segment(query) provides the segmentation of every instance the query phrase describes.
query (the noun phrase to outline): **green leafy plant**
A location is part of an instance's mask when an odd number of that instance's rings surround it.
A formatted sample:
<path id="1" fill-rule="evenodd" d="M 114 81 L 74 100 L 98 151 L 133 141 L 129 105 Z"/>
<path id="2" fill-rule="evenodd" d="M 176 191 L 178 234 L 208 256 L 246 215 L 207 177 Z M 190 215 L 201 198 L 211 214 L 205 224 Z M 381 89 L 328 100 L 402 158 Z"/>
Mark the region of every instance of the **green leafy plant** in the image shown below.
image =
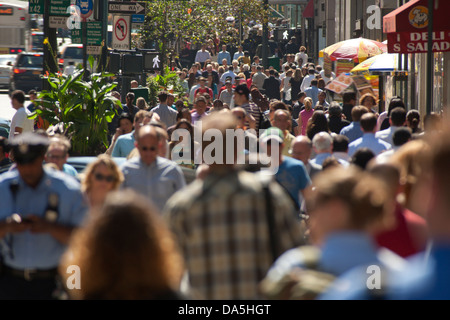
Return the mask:
<path id="1" fill-rule="evenodd" d="M 117 85 L 116 83 L 111 83 L 110 78 L 115 75 L 103 72 L 91 74 L 87 81 L 83 80 L 84 70 L 78 70 L 72 75 L 65 75 L 60 73 L 47 75 L 49 89 L 41 92 L 38 97 L 40 106 L 32 117 L 33 118 L 40 116 L 50 124 L 51 128 L 65 135 L 71 139 L 72 147 L 72 154 L 77 155 L 89 155 L 94 156 L 104 152 L 108 146 L 108 123 L 111 122 L 115 114 L 114 107 L 117 103 L 122 108 L 120 101 L 113 97 L 108 95 Z M 90 56 L 88 60 L 91 70 L 93 70 L 94 58 Z"/>
<path id="2" fill-rule="evenodd" d="M 163 75 L 150 76 L 147 80 L 147 86 L 149 89 L 149 99 L 148 103 L 152 108 L 158 104 L 158 100 L 157 96 L 160 91 L 166 91 L 171 93 L 178 97 L 184 96 L 185 91 L 181 84 L 181 82 L 176 72 L 170 71 L 169 67 L 165 67 L 165 71 Z"/>

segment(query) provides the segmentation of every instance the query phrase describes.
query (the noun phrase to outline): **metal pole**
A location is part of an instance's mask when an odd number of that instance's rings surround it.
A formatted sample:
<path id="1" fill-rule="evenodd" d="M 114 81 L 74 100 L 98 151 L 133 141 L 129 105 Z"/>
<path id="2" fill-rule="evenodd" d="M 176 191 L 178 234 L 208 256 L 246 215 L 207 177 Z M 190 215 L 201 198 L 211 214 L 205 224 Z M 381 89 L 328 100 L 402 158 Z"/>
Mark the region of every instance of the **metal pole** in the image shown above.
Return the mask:
<path id="1" fill-rule="evenodd" d="M 265 69 L 269 68 L 268 57 L 268 19 L 268 0 L 264 0 L 264 12 L 263 25 L 262 46 L 262 60 L 264 68 Z"/>
<path id="2" fill-rule="evenodd" d="M 84 18 L 82 24 L 82 39 L 83 47 L 82 51 L 83 57 L 83 71 L 84 69 L 83 79 L 86 80 L 88 79 L 87 74 L 87 23 Z"/>
<path id="3" fill-rule="evenodd" d="M 428 0 L 429 21 L 428 30 L 428 42 L 427 65 L 427 88 L 426 109 L 427 115 L 431 114 L 432 110 L 433 102 L 433 88 L 434 66 L 433 68 L 434 57 L 432 48 L 433 42 L 433 30 L 434 8 L 434 0 Z"/>

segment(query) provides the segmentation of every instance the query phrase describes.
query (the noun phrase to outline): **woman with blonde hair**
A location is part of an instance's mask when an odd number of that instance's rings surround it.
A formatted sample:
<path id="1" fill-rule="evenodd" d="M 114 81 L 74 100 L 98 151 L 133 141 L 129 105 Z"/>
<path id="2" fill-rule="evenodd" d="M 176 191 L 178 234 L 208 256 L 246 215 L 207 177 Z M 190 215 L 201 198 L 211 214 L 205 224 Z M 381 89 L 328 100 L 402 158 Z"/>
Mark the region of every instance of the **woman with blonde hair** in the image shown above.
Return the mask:
<path id="1" fill-rule="evenodd" d="M 313 105 L 313 100 L 308 97 L 304 99 L 304 103 L 305 109 L 300 112 L 299 117 L 297 121 L 299 126 L 301 129 L 301 135 L 306 136 L 307 127 L 309 119 L 311 118 L 314 112 Z"/>
<path id="2" fill-rule="evenodd" d="M 149 106 L 148 107 L 146 100 L 142 97 L 138 97 L 140 98 L 137 98 L 136 102 L 136 106 L 141 110 L 148 110 Z"/>
<path id="3" fill-rule="evenodd" d="M 169 300 L 182 298 L 180 291 L 180 285 L 184 270 L 182 257 L 171 233 L 155 208 L 147 199 L 130 190 L 113 192 L 107 198 L 103 207 L 95 209 L 96 214 L 91 214 L 84 227 L 79 229 L 74 233 L 67 250 L 62 258 L 59 271 L 64 283 L 70 282 L 71 273 L 67 273 L 69 267 L 75 265 L 79 268 L 79 289 L 66 289 L 71 299 L 90 300 Z"/>
<path id="4" fill-rule="evenodd" d="M 82 176 L 81 184 L 82 192 L 85 194 L 88 204 L 91 208 L 95 207 L 102 206 L 108 194 L 113 191 L 118 190 L 124 179 L 123 175 L 119 167 L 112 158 L 112 157 L 106 154 L 100 154 L 95 161 L 90 163 L 86 168 Z"/>

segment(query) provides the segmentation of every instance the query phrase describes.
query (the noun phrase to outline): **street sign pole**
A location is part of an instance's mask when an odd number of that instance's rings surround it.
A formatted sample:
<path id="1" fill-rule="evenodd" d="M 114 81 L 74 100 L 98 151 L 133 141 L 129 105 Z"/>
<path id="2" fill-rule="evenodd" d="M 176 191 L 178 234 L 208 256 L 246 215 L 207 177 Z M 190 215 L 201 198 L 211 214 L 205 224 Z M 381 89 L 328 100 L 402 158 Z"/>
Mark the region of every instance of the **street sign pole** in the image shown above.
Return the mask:
<path id="1" fill-rule="evenodd" d="M 44 52 L 44 56 L 43 73 L 45 74 L 46 72 L 53 73 L 57 72 L 58 69 L 56 64 L 55 57 L 57 43 L 56 38 L 56 29 L 50 27 L 49 21 L 50 11 L 50 7 L 51 5 L 49 1 L 44 1 L 44 39 L 47 39 L 51 47 L 51 50 L 48 45 L 44 45 L 43 52 Z M 46 82 L 44 78 L 44 88 L 46 88 Z"/>
<path id="2" fill-rule="evenodd" d="M 87 73 L 87 23 L 84 18 L 82 24 L 82 39 L 83 47 L 82 51 L 83 57 L 83 67 L 84 71 L 83 78 L 86 82 L 88 80 Z"/>

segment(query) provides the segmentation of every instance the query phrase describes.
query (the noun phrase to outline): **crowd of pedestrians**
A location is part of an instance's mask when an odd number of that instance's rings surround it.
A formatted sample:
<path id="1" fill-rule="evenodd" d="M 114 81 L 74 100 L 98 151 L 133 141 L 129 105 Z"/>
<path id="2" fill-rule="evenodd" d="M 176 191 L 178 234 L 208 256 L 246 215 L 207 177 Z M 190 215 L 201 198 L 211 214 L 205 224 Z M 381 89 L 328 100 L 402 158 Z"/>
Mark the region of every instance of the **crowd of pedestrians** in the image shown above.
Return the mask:
<path id="1" fill-rule="evenodd" d="M 10 139 L 0 138 L 0 162 L 8 171 L 0 175 L 0 232 L 2 265 L 0 279 L 0 298 L 7 299 L 378 299 L 450 298 L 446 268 L 449 258 L 450 220 L 448 195 L 450 191 L 448 162 L 450 149 L 442 116 L 433 114 L 423 120 L 399 96 L 389 100 L 388 111 L 378 114 L 376 97 L 366 94 L 359 101 L 354 93 L 344 93 L 342 106 L 325 91 L 322 68 L 309 62 L 304 47 L 287 59 L 280 75 L 274 67 L 265 70 L 255 56 L 248 65 L 245 52 L 233 60 L 224 46 L 215 62 L 203 47 L 190 70 L 177 70 L 186 90 L 184 96 L 177 97 L 163 90 L 158 94 L 159 104 L 151 109 L 145 103 L 138 107 L 132 93 L 126 93 L 126 105 L 116 110 L 116 118 L 109 128 L 111 146 L 81 173 L 66 163 L 72 146 L 67 138 L 34 128 L 27 118 L 23 91 L 11 94 L 12 106 L 17 110 Z M 367 286 L 367 267 L 380 268 L 381 288 Z"/>

